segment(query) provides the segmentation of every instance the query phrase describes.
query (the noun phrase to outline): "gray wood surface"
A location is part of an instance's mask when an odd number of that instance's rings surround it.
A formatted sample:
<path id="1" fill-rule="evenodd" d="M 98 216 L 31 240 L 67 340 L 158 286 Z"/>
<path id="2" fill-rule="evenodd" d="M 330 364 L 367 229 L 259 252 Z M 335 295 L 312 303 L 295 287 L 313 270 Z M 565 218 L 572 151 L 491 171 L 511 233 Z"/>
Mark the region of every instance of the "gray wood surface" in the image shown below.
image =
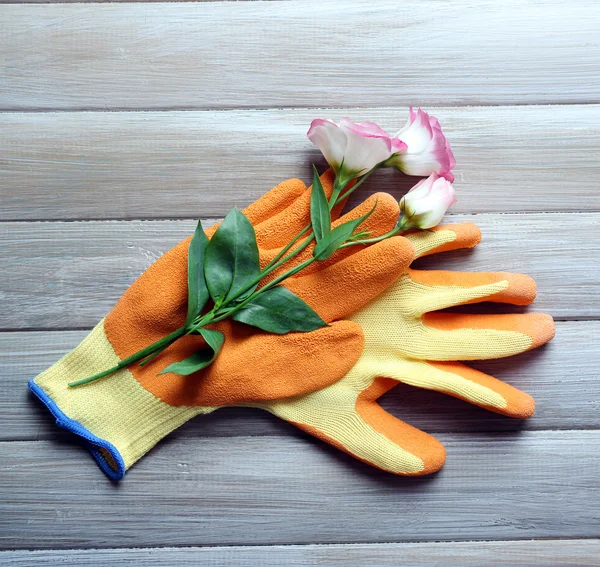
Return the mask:
<path id="1" fill-rule="evenodd" d="M 437 475 L 412 479 L 385 475 L 322 443 L 296 437 L 238 437 L 195 439 L 168 439 L 137 463 L 120 483 L 109 483 L 85 450 L 60 440 L 0 443 L 0 474 L 8 499 L 0 500 L 0 547 L 54 548 L 261 544 L 381 542 L 452 540 L 596 537 L 600 529 L 599 509 L 591 504 L 598 501 L 597 456 L 600 449 L 600 430 L 505 433 L 449 433 L 438 436 L 450 452 L 446 467 Z"/>
<path id="2" fill-rule="evenodd" d="M 592 0 L 423 1 L 311 0 L 192 2 L 93 2 L 0 0 L 0 550 L 0 565 L 381 566 L 590 566 L 599 564 L 600 348 L 600 201 L 598 197 L 600 138 L 600 4 Z M 315 116 L 374 120 L 393 133 L 402 125 L 410 103 L 422 106 L 440 119 L 458 160 L 456 185 L 459 201 L 448 221 L 473 220 L 485 236 L 480 248 L 419 261 L 421 268 L 522 271 L 536 277 L 540 294 L 531 311 L 549 312 L 558 319 L 556 338 L 548 346 L 521 356 L 474 365 L 531 393 L 538 403 L 535 417 L 524 422 L 495 415 L 446 396 L 400 385 L 382 399 L 382 405 L 395 415 L 438 436 L 448 449 L 448 464 L 438 475 L 414 480 L 395 477 L 367 467 L 264 412 L 231 408 L 191 421 L 159 445 L 119 483 L 108 482 L 91 458 L 27 391 L 25 382 L 75 346 L 129 285 L 161 253 L 190 233 L 198 216 L 213 224 L 234 205 L 244 206 L 286 177 L 310 178 L 310 163 L 325 164 L 304 135 Z M 400 197 L 416 180 L 385 172 L 364 185 L 355 201 L 378 189 Z M 509 312 L 499 306 L 469 308 Z"/>
<path id="3" fill-rule="evenodd" d="M 597 342 L 588 338 L 600 335 L 600 321 L 583 322 L 558 322 L 556 339 L 543 349 L 507 359 L 472 363 L 479 369 L 506 381 L 528 392 L 536 399 L 537 409 L 534 418 L 523 421 L 493 414 L 451 397 L 403 385 L 399 385 L 382 399 L 382 405 L 389 411 L 413 425 L 430 432 L 451 432 L 564 429 L 600 429 L 600 374 L 597 363 L 599 352 Z M 0 346 L 0 366 L 3 370 L 4 394 L 0 399 L 0 440 L 41 440 L 71 435 L 53 426 L 53 419 L 37 400 L 23 386 L 25 382 L 49 366 L 77 345 L 88 331 L 59 331 L 55 332 L 24 332 L 4 333 Z M 174 437 L 285 436 L 296 434 L 294 429 L 266 412 L 243 408 L 228 408 L 193 420 L 173 433 Z"/>
<path id="4" fill-rule="evenodd" d="M 56 222 L 34 223 L 8 222 L 0 224 L 4 245 L 0 250 L 0 258 L 9 276 L 0 280 L 0 288 L 5 304 L 0 329 L 13 330 L 34 328 L 61 329 L 91 328 L 106 314 L 129 285 L 161 254 L 193 232 L 196 221 L 183 221 L 75 222 Z M 537 280 L 539 291 L 534 310 L 545 311 L 560 319 L 584 319 L 600 317 L 600 304 L 592 299 L 597 295 L 600 257 L 592 251 L 600 249 L 600 213 L 564 214 L 497 215 L 454 215 L 446 217 L 447 222 L 476 221 L 485 235 L 482 244 L 473 251 L 457 251 L 421 261 L 418 265 L 427 268 L 512 272 L 525 271 Z"/>
<path id="5" fill-rule="evenodd" d="M 211 217 L 224 216 L 234 204 L 243 206 L 253 201 L 271 187 L 289 176 L 312 180 L 311 163 L 326 166 L 305 135 L 311 120 L 318 115 L 335 118 L 373 119 L 393 133 L 403 125 L 409 110 L 405 107 L 384 108 L 202 112 L 136 112 L 0 113 L 0 169 L 3 174 L 1 220 Z M 459 193 L 454 212 L 599 211 L 598 189 L 600 164 L 588 156 L 600 153 L 600 105 L 576 106 L 547 106 L 440 108 L 428 109 L 441 120 L 457 159 L 456 186 Z M 380 171 L 365 187 L 359 198 L 377 189 L 401 195 L 415 183 L 416 179 Z M 563 144 L 557 152 L 557 140 Z"/>
<path id="6" fill-rule="evenodd" d="M 192 548 L 136 549 L 78 550 L 58 551 L 26 551 L 0 552 L 0 564 L 3 560 L 16 567 L 35 566 L 98 566 L 99 562 L 104 566 L 142 564 L 149 567 L 169 565 L 186 566 L 208 565 L 214 567 L 273 567 L 283 565 L 287 567 L 304 567 L 308 565 L 318 565 L 324 567 L 338 567 L 342 565 L 361 567 L 474 567 L 491 564 L 500 567 L 598 567 L 597 558 L 600 554 L 600 539 L 577 539 L 571 540 L 452 542 L 424 543 L 406 543 L 282 546 L 243 546 Z"/>
<path id="7" fill-rule="evenodd" d="M 568 103 L 600 102 L 600 63 L 598 57 L 598 3 L 592 0 L 503 1 L 483 0 L 454 3 L 437 0 L 323 2 L 319 0 L 298 0 L 281 2 L 221 2 L 211 3 L 3 5 L 2 11 L 5 34 L 0 35 L 1 66 L 0 109 L 164 109 L 381 106 L 418 102 L 425 105 Z"/>

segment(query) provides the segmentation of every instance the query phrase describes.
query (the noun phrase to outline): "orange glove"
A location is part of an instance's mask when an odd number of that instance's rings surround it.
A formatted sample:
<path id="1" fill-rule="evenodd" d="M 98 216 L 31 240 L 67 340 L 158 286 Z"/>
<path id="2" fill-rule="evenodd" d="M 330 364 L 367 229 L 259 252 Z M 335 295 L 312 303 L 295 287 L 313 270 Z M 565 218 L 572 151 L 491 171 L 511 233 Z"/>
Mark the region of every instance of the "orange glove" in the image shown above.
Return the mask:
<path id="1" fill-rule="evenodd" d="M 182 325 L 185 319 L 187 306 L 187 255 L 190 239 L 179 244 L 154 263 L 125 293 L 115 307 L 71 353 L 30 382 L 30 388 L 48 407 L 57 419 L 58 424 L 83 437 L 103 470 L 112 478 L 121 478 L 129 467 L 168 433 L 196 415 L 209 413 L 220 407 L 261 403 L 318 390 L 342 378 L 357 360 L 363 345 L 362 332 L 356 324 L 342 319 L 368 303 L 396 280 L 412 260 L 413 247 L 405 238 L 396 237 L 370 247 L 354 247 L 341 251 L 325 262 L 316 263 L 309 273 L 301 272 L 284 283 L 332 325 L 309 333 L 269 334 L 241 324 L 224 321 L 214 326 L 227 334 L 224 346 L 216 361 L 209 367 L 191 376 L 158 373 L 172 362 L 183 359 L 198 350 L 203 338 L 190 334 L 174 344 L 146 366 L 133 365 L 99 381 L 79 388 L 69 389 L 67 384 L 109 368 Z M 310 222 L 310 192 L 300 180 L 290 180 L 278 186 L 244 211 L 254 226 L 263 267 L 297 233 Z M 380 194 L 369 199 L 338 222 L 364 215 L 378 202 L 374 212 L 361 227 L 376 236 L 393 229 L 399 214 L 398 205 L 390 195 Z M 326 193 L 332 191 L 332 175 L 326 174 L 322 179 Z M 300 255 L 284 269 L 305 258 Z"/>
<path id="2" fill-rule="evenodd" d="M 359 324 L 365 334 L 365 347 L 357 363 L 343 379 L 317 392 L 267 403 L 255 404 L 359 459 L 381 469 L 400 475 L 425 475 L 439 470 L 445 462 L 445 449 L 437 439 L 395 418 L 380 407 L 376 400 L 399 382 L 446 393 L 498 413 L 517 418 L 528 418 L 534 413 L 534 402 L 530 395 L 457 361 L 497 358 L 514 355 L 544 344 L 554 336 L 554 324 L 550 316 L 539 314 L 498 314 L 494 315 L 441 313 L 437 310 L 459 305 L 488 301 L 525 306 L 532 302 L 536 293 L 535 282 L 527 276 L 507 273 L 467 273 L 409 270 L 388 289 L 368 305 L 353 314 L 350 319 Z M 432 231 L 415 233 L 408 236 L 415 248 L 417 257 L 437 252 L 475 246 L 480 241 L 480 232 L 474 224 L 441 226 Z"/>

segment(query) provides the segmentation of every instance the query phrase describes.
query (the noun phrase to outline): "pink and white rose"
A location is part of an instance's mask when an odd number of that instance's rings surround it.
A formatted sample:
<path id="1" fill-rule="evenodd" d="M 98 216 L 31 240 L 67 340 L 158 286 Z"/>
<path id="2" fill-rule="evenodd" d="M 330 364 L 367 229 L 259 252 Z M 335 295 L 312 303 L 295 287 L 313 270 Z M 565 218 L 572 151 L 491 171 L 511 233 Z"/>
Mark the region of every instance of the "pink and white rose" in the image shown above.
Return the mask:
<path id="1" fill-rule="evenodd" d="M 373 122 L 366 121 L 354 124 L 349 118 L 342 118 L 339 124 L 327 119 L 318 118 L 312 121 L 307 135 L 313 144 L 318 147 L 342 184 L 367 172 L 380 163 L 389 158 L 392 153 L 392 141 L 390 135 Z M 406 150 L 405 144 L 397 140 L 396 146 Z"/>
<path id="2" fill-rule="evenodd" d="M 454 181 L 454 176 L 451 171 L 455 167 L 456 161 L 447 140 L 442 131 L 439 121 L 419 108 L 416 113 L 411 106 L 408 120 L 404 127 L 395 134 L 391 141 L 394 155 L 384 165 L 395 167 L 408 175 L 425 176 L 435 173 L 446 178 L 450 182 Z"/>
<path id="3" fill-rule="evenodd" d="M 429 177 L 418 182 L 399 202 L 405 228 L 412 228 L 429 229 L 439 224 L 449 207 L 456 203 L 455 190 L 449 181 L 433 172 Z"/>

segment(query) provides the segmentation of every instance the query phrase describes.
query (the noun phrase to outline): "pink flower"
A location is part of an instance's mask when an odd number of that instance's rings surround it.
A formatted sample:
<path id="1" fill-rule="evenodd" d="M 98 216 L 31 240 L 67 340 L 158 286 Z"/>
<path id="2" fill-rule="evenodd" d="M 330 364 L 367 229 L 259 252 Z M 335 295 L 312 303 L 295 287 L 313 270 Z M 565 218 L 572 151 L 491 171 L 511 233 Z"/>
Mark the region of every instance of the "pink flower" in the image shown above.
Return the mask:
<path id="1" fill-rule="evenodd" d="M 446 178 L 451 182 L 455 180 L 451 170 L 455 167 L 456 161 L 446 138 L 443 133 L 438 120 L 434 117 L 430 116 L 419 108 L 416 113 L 411 106 L 408 121 L 402 129 L 398 131 L 392 141 L 392 150 L 395 154 L 384 165 L 396 167 L 408 175 L 426 176 L 435 173 Z M 402 148 L 403 144 L 408 147 L 404 151 Z"/>
<path id="2" fill-rule="evenodd" d="M 307 135 L 312 143 L 320 149 L 329 164 L 333 168 L 341 183 L 344 183 L 367 172 L 375 166 L 389 158 L 392 152 L 392 143 L 390 135 L 373 122 L 367 122 L 353 123 L 349 118 L 343 118 L 339 124 L 327 119 L 313 119 Z"/>
<path id="3" fill-rule="evenodd" d="M 449 181 L 433 172 L 429 177 L 418 182 L 400 201 L 400 208 L 403 216 L 402 221 L 406 229 L 414 227 L 424 229 L 431 228 L 439 224 L 448 208 L 457 202 L 455 196 L 455 190 Z"/>

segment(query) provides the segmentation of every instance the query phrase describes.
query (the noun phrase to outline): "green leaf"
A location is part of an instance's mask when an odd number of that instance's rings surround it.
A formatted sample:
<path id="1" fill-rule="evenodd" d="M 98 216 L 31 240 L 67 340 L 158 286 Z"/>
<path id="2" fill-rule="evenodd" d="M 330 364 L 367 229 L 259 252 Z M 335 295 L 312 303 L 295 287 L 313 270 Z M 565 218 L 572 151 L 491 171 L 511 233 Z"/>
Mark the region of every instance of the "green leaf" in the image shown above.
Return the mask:
<path id="1" fill-rule="evenodd" d="M 205 254 L 209 241 L 199 221 L 189 247 L 188 256 L 188 309 L 185 323 L 188 324 L 198 316 L 209 298 L 209 293 L 204 273 Z"/>
<path id="2" fill-rule="evenodd" d="M 210 348 L 198 352 L 181 361 L 173 363 L 168 366 L 158 374 L 172 373 L 186 376 L 198 371 L 210 365 L 217 357 L 223 345 L 225 339 L 225 335 L 219 331 L 201 328 L 199 332 L 204 338 Z"/>
<path id="3" fill-rule="evenodd" d="M 315 247 L 313 255 L 317 260 L 325 260 L 332 256 L 349 238 L 362 222 L 364 222 L 374 211 L 377 205 L 377 201 L 371 210 L 366 214 L 356 219 L 347 222 L 334 228 L 330 233 L 327 238 L 318 243 Z"/>
<path id="4" fill-rule="evenodd" d="M 315 235 L 316 241 L 318 243 L 329 235 L 331 228 L 331 221 L 329 205 L 316 168 L 313 164 L 314 172 L 310 206 L 311 222 L 313 231 Z"/>
<path id="5" fill-rule="evenodd" d="M 207 247 L 204 271 L 210 295 L 217 306 L 227 301 L 258 277 L 260 273 L 259 255 L 255 232 L 249 220 L 235 207 L 226 217 L 211 239 Z M 256 289 L 256 284 L 251 289 Z"/>
<path id="6" fill-rule="evenodd" d="M 308 332 L 328 325 L 310 306 L 288 289 L 282 286 L 276 286 L 259 294 L 243 308 L 232 315 L 233 319 L 275 334 L 283 334 L 294 331 Z"/>

